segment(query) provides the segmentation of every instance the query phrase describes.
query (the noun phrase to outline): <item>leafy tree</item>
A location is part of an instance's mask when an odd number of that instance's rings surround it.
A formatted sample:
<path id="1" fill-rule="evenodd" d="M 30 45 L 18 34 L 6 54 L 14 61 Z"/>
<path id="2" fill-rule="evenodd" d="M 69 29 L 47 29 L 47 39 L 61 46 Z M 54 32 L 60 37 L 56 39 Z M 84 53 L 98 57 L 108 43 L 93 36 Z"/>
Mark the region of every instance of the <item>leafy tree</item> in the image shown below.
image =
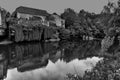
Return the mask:
<path id="1" fill-rule="evenodd" d="M 65 9 L 64 13 L 61 14 L 61 18 L 65 19 L 65 24 L 66 28 L 67 28 L 72 25 L 74 24 L 76 18 L 78 18 L 78 16 L 76 12 L 72 9 L 70 8 L 66 8 L 68 9 Z"/>

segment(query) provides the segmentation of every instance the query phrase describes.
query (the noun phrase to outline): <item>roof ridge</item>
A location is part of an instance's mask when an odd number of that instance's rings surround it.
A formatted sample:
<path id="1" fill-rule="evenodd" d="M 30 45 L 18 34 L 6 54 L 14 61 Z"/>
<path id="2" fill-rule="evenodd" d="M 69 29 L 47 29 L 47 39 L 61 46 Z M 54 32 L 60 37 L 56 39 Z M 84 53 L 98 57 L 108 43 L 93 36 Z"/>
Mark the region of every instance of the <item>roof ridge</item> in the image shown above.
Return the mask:
<path id="1" fill-rule="evenodd" d="M 20 6 L 17 8 L 15 9 L 22 8 L 27 8 L 29 9 L 40 10 L 48 12 L 45 10 L 36 8 L 25 6 Z"/>
<path id="2" fill-rule="evenodd" d="M 38 9 L 27 7 L 23 6 L 19 6 L 21 7 L 16 8 L 15 12 L 24 13 L 34 15 L 41 15 L 48 16 L 49 14 L 46 10 Z"/>

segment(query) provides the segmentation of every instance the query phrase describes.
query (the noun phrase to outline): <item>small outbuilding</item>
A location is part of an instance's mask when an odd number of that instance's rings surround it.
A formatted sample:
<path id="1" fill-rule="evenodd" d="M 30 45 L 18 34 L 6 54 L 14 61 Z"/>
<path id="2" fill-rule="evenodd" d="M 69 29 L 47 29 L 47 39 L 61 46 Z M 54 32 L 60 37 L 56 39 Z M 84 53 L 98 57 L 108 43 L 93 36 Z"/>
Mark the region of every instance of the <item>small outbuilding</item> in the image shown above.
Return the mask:
<path id="1" fill-rule="evenodd" d="M 55 19 L 49 21 L 49 22 L 54 24 L 58 27 L 66 28 L 65 27 L 65 20 L 61 18 L 58 14 L 54 13 L 50 15 Z"/>

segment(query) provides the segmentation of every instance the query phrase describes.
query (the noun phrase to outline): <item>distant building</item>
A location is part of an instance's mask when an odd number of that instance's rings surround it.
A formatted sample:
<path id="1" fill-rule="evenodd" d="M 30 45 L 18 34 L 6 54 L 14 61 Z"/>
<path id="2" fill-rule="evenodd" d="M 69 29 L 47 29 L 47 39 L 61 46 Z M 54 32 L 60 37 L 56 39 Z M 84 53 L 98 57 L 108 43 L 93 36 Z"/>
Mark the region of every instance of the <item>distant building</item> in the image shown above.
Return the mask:
<path id="1" fill-rule="evenodd" d="M 8 26 L 7 25 L 7 20 L 9 16 L 9 12 L 8 12 L 3 8 L 0 7 L 0 36 L 6 36 L 6 31 L 4 30 L 6 30 Z"/>
<path id="2" fill-rule="evenodd" d="M 6 24 L 5 26 L 6 21 L 5 23 L 6 17 L 8 12 L 4 9 L 0 7 L 0 27 L 2 28 L 6 28 Z"/>
<path id="3" fill-rule="evenodd" d="M 4 9 L 0 7 L 0 25 L 2 27 L 2 23 L 4 18 L 3 18 L 5 14 L 4 13 L 5 11 Z M 4 15 L 3 15 L 4 14 Z"/>
<path id="4" fill-rule="evenodd" d="M 51 15 L 53 16 L 51 17 L 55 18 L 49 22 L 52 23 L 54 23 L 56 26 L 65 28 L 65 20 L 60 17 L 60 16 L 55 13 Z"/>
<path id="5" fill-rule="evenodd" d="M 34 17 L 35 17 L 41 20 L 42 24 L 45 25 L 49 26 L 49 23 L 46 19 L 48 15 L 49 17 L 49 13 L 46 12 L 48 11 L 42 10 L 37 9 L 26 7 L 21 6 L 17 8 L 13 14 L 14 16 L 15 14 L 17 18 L 24 18 L 28 20 Z"/>
<path id="6" fill-rule="evenodd" d="M 0 27 L 2 24 L 2 20 L 1 16 L 2 16 L 0 11 Z"/>

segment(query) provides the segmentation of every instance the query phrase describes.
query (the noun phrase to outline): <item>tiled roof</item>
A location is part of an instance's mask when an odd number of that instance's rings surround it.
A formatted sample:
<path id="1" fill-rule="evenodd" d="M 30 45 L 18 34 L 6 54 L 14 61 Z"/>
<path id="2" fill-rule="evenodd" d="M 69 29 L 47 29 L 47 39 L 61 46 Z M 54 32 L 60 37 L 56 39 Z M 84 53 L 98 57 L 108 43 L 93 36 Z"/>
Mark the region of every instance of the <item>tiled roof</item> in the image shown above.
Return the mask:
<path id="1" fill-rule="evenodd" d="M 48 11 L 37 9 L 32 8 L 21 6 L 17 8 L 16 8 L 15 12 L 17 12 L 27 14 L 36 15 L 45 16 L 49 16 L 49 13 L 46 12 Z"/>

